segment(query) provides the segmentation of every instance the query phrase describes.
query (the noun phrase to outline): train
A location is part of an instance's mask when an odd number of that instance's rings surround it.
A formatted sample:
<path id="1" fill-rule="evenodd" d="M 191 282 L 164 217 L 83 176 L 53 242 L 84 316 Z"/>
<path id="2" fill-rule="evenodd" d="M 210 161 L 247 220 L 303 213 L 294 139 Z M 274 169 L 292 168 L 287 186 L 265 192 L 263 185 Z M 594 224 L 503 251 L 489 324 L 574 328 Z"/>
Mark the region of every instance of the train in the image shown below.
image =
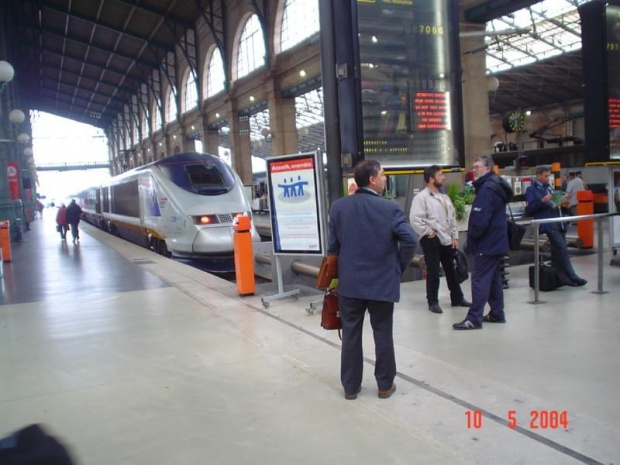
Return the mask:
<path id="1" fill-rule="evenodd" d="M 253 215 L 240 178 L 229 166 L 216 156 L 204 153 L 189 152 L 176 154 L 134 169 L 110 179 L 107 185 L 88 188 L 78 194 L 83 220 L 132 242 L 147 247 L 164 256 L 188 259 L 231 259 L 233 255 L 232 227 L 234 218 L 238 215 Z M 254 242 L 261 242 L 253 223 L 251 233 Z"/>

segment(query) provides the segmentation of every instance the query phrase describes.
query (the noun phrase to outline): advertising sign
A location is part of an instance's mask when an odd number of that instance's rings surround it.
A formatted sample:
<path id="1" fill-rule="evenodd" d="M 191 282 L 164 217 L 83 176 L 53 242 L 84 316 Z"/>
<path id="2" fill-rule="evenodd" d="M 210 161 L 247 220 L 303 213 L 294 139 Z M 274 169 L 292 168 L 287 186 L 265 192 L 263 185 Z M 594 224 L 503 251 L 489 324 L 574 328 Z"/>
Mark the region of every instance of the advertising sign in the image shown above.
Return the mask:
<path id="1" fill-rule="evenodd" d="M 610 203 L 610 213 L 620 213 L 620 170 L 614 169 L 612 171 L 612 184 L 610 192 L 613 196 Z M 612 247 L 620 247 L 620 216 L 615 216 L 611 218 L 611 238 L 610 242 Z"/>
<path id="2" fill-rule="evenodd" d="M 322 217 L 322 194 L 318 175 L 320 162 L 317 153 L 306 153 L 279 157 L 267 158 L 267 170 L 270 202 L 271 206 L 271 222 L 274 254 L 302 254 L 323 255 L 323 239 L 324 227 Z"/>
<path id="3" fill-rule="evenodd" d="M 7 162 L 7 172 L 9 192 L 11 199 L 20 199 L 19 188 L 19 166 L 17 162 Z"/>

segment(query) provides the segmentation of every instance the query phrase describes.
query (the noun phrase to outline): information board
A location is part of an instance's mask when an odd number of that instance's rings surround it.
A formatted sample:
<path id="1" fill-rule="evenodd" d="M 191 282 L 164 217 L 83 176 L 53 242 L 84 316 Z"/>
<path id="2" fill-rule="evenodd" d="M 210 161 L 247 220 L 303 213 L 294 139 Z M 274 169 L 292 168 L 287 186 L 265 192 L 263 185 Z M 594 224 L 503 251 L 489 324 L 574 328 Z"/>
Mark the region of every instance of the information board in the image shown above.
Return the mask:
<path id="1" fill-rule="evenodd" d="M 455 2 L 444 0 L 423 1 L 401 0 L 357 0 L 361 81 L 361 97 L 363 121 L 363 144 L 365 157 L 379 160 L 384 167 L 407 166 L 422 166 L 430 164 L 459 165 L 459 138 L 462 138 L 461 122 L 458 116 L 461 104 L 460 84 L 455 82 L 454 63 L 458 61 L 458 28 L 453 25 L 453 10 Z"/>
<path id="2" fill-rule="evenodd" d="M 610 202 L 610 212 L 620 213 L 620 169 L 611 169 L 611 183 L 610 194 L 613 196 Z M 610 243 L 612 247 L 620 247 L 620 216 L 615 216 L 611 218 L 611 238 Z"/>
<path id="3" fill-rule="evenodd" d="M 609 158 L 618 160 L 620 157 L 620 6 L 606 5 L 606 44 L 607 66 L 608 100 L 609 149 Z"/>
<path id="4" fill-rule="evenodd" d="M 322 172 L 322 161 L 317 152 L 266 158 L 269 195 L 271 209 L 271 218 L 273 249 L 274 254 L 299 254 L 322 255 L 325 247 L 324 238 L 323 199 L 321 178 L 317 174 Z"/>

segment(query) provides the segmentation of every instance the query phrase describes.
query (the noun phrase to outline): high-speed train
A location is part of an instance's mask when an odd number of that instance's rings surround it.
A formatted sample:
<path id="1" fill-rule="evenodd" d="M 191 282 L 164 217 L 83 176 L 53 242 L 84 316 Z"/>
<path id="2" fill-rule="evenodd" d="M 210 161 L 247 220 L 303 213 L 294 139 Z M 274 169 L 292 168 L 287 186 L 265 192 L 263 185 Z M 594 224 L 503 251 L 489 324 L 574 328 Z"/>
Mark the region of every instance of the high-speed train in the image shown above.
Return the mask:
<path id="1" fill-rule="evenodd" d="M 252 215 L 251 207 L 246 197 L 243 185 L 237 174 L 225 163 L 214 155 L 195 153 L 180 153 L 154 162 L 124 173 L 111 179 L 109 185 L 90 188 L 79 194 L 79 201 L 85 220 L 135 243 L 152 248 L 160 254 L 182 258 L 229 258 L 233 256 L 232 224 L 236 214 Z M 260 238 L 252 224 L 252 239 L 260 243 Z"/>

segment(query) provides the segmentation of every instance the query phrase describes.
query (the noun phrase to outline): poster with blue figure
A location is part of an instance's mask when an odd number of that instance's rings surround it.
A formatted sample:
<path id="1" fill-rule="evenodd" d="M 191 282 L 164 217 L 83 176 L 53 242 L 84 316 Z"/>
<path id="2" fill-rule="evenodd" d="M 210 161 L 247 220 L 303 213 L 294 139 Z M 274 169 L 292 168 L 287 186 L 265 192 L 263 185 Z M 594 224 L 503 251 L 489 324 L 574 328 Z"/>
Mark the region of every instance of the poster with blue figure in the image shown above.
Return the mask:
<path id="1" fill-rule="evenodd" d="M 274 253 L 321 253 L 321 229 L 314 154 L 302 154 L 294 156 L 274 158 L 268 161 L 268 169 L 271 199 Z"/>

